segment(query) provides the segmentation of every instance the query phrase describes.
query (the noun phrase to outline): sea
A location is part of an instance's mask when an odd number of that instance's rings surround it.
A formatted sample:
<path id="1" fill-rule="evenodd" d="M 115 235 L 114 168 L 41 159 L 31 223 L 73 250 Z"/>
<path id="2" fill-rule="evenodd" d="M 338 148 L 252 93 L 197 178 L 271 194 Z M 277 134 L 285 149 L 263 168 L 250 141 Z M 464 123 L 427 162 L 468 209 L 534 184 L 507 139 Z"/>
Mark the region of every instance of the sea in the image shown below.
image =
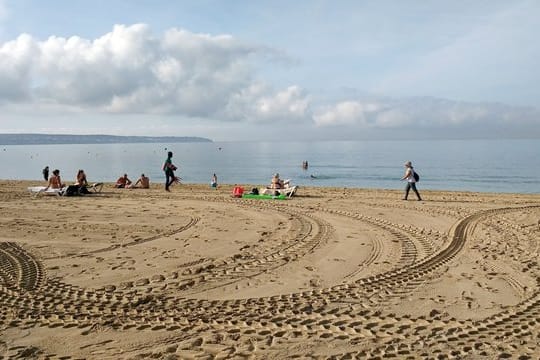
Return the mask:
<path id="1" fill-rule="evenodd" d="M 1 179 L 35 180 L 37 185 L 43 184 L 42 169 L 47 165 L 52 169 L 60 169 L 63 181 L 68 183 L 74 180 L 78 169 L 84 169 L 90 182 L 112 182 L 125 173 L 134 181 L 144 172 L 154 182 L 165 182 L 162 167 L 168 150 L 174 152 L 173 163 L 179 168 L 177 173 L 185 184 L 209 184 L 214 172 L 220 184 L 236 184 L 248 187 L 269 184 L 273 173 L 279 173 L 282 179 L 290 179 L 292 184 L 303 186 L 384 189 L 402 189 L 405 185 L 400 179 L 404 172 L 404 161 L 412 161 L 414 168 L 420 175 L 419 190 L 445 190 L 508 193 L 540 193 L 540 139 L 521 139 L 517 140 L 444 140 L 356 141 L 270 142 L 148 143 L 114 144 L 12 145 L 0 145 Z M 303 161 L 309 162 L 307 169 L 302 168 Z"/>

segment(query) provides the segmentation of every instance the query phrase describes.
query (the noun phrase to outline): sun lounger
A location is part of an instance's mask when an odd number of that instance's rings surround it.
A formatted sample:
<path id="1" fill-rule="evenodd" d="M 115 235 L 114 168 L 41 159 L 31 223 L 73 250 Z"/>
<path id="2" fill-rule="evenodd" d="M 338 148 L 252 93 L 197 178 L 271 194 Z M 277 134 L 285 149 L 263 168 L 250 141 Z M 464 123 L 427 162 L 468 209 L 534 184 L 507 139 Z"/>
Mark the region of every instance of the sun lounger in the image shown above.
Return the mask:
<path id="1" fill-rule="evenodd" d="M 291 186 L 293 187 L 288 187 L 284 189 L 281 189 L 281 193 L 287 196 L 287 197 L 291 197 L 295 195 L 298 188 L 298 186 Z"/>
<path id="2" fill-rule="evenodd" d="M 56 189 L 48 188 L 45 186 L 40 186 L 28 187 L 28 191 L 35 197 L 41 194 L 44 195 L 54 195 L 58 196 L 69 195 L 82 195 L 79 189 L 73 185 L 69 185 L 71 186 L 66 186 L 60 189 Z M 103 187 L 103 183 L 95 183 L 87 187 L 87 190 L 92 193 L 100 193 Z M 68 193 L 68 188 L 71 190 Z M 78 194 L 76 190 L 79 190 Z"/>
<path id="3" fill-rule="evenodd" d="M 99 182 L 97 183 L 93 183 L 92 185 L 88 186 L 87 187 L 88 190 L 93 192 L 95 193 L 99 193 L 101 192 L 103 187 L 103 183 Z"/>
<path id="4" fill-rule="evenodd" d="M 62 196 L 65 192 L 67 188 L 67 186 L 60 189 L 47 188 L 46 186 L 36 186 L 32 187 L 28 187 L 28 191 L 35 197 L 41 194 L 42 195 L 47 195 Z"/>
<path id="5" fill-rule="evenodd" d="M 294 186 L 290 187 L 286 187 L 282 189 L 272 189 L 268 188 L 264 189 L 258 193 L 265 195 L 274 195 L 277 191 L 278 195 L 282 195 L 286 196 L 290 198 L 290 197 L 294 196 L 298 188 L 298 186 Z"/>
<path id="6" fill-rule="evenodd" d="M 242 197 L 244 199 L 263 199 L 280 200 L 284 200 L 288 198 L 284 195 L 278 195 L 278 196 L 266 194 L 243 194 Z"/>

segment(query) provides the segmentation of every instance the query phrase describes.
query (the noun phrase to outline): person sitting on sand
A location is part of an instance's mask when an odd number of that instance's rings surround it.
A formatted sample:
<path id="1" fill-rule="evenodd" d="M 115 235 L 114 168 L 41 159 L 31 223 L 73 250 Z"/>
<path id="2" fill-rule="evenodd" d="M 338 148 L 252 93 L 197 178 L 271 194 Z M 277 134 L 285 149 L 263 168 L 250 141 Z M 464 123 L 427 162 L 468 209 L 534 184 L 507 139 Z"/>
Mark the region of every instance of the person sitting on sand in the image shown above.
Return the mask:
<path id="1" fill-rule="evenodd" d="M 118 179 L 115 185 L 116 188 L 130 188 L 132 183 L 133 182 L 129 179 L 127 174 L 124 174 L 123 176 Z"/>
<path id="2" fill-rule="evenodd" d="M 149 177 L 145 176 L 145 174 L 141 174 L 141 176 L 136 182 L 133 186 L 133 188 L 137 188 L 139 187 L 138 185 L 140 184 L 140 188 L 147 189 L 149 188 Z"/>
<path id="3" fill-rule="evenodd" d="M 60 175 L 60 170 L 56 169 L 53 171 L 53 175 L 49 178 L 49 182 L 47 187 L 46 190 L 50 189 L 48 188 L 55 189 L 60 189 L 64 187 L 66 185 L 62 183 Z"/>

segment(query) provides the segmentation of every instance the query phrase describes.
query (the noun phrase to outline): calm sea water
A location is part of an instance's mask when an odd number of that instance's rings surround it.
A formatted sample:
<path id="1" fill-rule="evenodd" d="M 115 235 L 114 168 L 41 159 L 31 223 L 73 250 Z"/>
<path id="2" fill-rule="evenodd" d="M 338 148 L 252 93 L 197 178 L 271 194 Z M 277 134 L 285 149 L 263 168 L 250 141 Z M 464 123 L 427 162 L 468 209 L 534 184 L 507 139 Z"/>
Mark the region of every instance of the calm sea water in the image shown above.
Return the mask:
<path id="1" fill-rule="evenodd" d="M 73 181 L 79 168 L 85 169 L 90 181 L 114 181 L 126 171 L 133 181 L 143 172 L 154 182 L 164 182 L 161 166 L 168 150 L 175 152 L 173 162 L 178 166 L 184 183 L 209 183 L 212 174 L 217 173 L 219 183 L 251 185 L 260 185 L 269 183 L 272 173 L 279 172 L 281 177 L 299 185 L 399 189 L 405 185 L 399 180 L 403 173 L 403 163 L 410 159 L 421 177 L 418 189 L 447 190 L 460 190 L 488 192 L 540 193 L 540 140 L 451 140 L 445 141 L 373 141 L 351 142 L 240 142 L 145 144 L 34 145 L 0 146 L 0 163 L 2 167 L 0 178 L 41 180 L 41 169 L 47 164 L 52 169 L 59 168 L 64 181 Z M 309 169 L 303 170 L 301 164 L 306 159 L 309 163 Z"/>

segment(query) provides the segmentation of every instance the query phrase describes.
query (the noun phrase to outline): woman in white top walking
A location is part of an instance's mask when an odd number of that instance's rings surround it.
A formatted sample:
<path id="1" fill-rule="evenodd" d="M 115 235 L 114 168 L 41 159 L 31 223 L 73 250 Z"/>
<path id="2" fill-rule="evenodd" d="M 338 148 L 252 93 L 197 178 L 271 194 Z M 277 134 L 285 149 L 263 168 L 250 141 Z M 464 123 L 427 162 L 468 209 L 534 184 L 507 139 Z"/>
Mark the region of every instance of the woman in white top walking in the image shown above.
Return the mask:
<path id="1" fill-rule="evenodd" d="M 405 190 L 405 195 L 403 199 L 403 200 L 407 200 L 410 189 L 411 189 L 415 192 L 418 202 L 422 200 L 418 191 L 417 192 L 416 184 L 417 180 L 415 178 L 415 174 L 411 161 L 407 161 L 404 165 L 406 169 L 404 176 L 400 179 L 402 180 L 406 180 L 407 184 Z"/>

